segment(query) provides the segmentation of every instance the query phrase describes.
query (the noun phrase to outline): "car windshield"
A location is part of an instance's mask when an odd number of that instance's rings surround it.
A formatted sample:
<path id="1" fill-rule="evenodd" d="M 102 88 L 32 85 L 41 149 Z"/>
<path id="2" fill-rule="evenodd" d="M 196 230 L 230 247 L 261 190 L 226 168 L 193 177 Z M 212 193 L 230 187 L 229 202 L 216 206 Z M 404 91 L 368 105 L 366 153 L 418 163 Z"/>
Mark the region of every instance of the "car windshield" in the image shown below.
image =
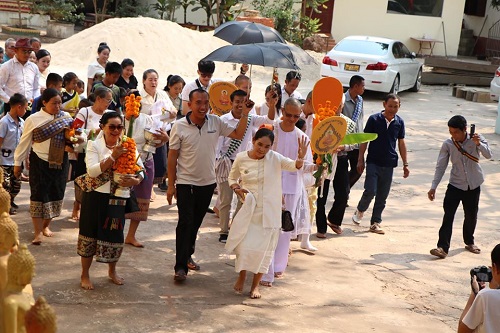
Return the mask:
<path id="1" fill-rule="evenodd" d="M 384 55 L 388 52 L 389 44 L 385 43 L 371 41 L 365 40 L 343 40 L 333 49 L 336 51 L 347 52 L 364 54 L 375 55 Z"/>

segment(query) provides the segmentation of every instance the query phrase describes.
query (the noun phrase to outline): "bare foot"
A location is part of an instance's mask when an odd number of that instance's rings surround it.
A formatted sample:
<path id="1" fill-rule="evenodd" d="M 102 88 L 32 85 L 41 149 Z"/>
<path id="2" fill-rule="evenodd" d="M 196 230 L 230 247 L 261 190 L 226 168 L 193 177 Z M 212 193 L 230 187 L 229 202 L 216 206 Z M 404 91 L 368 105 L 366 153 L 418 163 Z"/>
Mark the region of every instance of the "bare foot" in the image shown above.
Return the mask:
<path id="1" fill-rule="evenodd" d="M 126 238 L 125 240 L 125 244 L 133 245 L 134 247 L 143 248 L 144 246 L 143 244 L 139 242 L 134 238 Z"/>
<path id="2" fill-rule="evenodd" d="M 284 278 L 284 273 L 282 272 L 276 272 L 275 271 L 274 276 L 276 279 L 280 279 Z"/>
<path id="3" fill-rule="evenodd" d="M 109 279 L 115 284 L 119 285 L 123 285 L 124 283 L 124 279 L 119 276 L 115 273 L 111 274 L 109 274 Z"/>
<path id="4" fill-rule="evenodd" d="M 75 221 L 79 221 L 80 207 L 79 203 L 75 201 L 73 205 L 73 208 L 72 215 L 71 219 Z"/>
<path id="5" fill-rule="evenodd" d="M 53 236 L 53 232 L 47 227 L 46 226 L 43 230 L 43 235 L 47 237 L 51 237 Z"/>
<path id="6" fill-rule="evenodd" d="M 87 290 L 93 290 L 94 288 L 94 287 L 89 277 L 83 277 L 82 275 L 81 280 L 81 288 Z"/>
<path id="7" fill-rule="evenodd" d="M 257 299 L 261 298 L 261 296 L 258 286 L 256 286 L 255 289 L 251 290 L 250 293 L 250 298 L 253 299 Z"/>
<path id="8" fill-rule="evenodd" d="M 39 234 L 35 236 L 36 237 L 32 240 L 32 244 L 35 245 L 41 245 L 43 237 L 43 235 L 44 234 L 40 233 Z"/>
<path id="9" fill-rule="evenodd" d="M 236 282 L 234 286 L 233 287 L 236 293 L 241 294 L 243 290 L 245 279 L 241 279 L 241 277 L 239 277 Z"/>
<path id="10" fill-rule="evenodd" d="M 272 283 L 267 281 L 261 281 L 260 280 L 259 285 L 267 287 L 272 287 Z"/>

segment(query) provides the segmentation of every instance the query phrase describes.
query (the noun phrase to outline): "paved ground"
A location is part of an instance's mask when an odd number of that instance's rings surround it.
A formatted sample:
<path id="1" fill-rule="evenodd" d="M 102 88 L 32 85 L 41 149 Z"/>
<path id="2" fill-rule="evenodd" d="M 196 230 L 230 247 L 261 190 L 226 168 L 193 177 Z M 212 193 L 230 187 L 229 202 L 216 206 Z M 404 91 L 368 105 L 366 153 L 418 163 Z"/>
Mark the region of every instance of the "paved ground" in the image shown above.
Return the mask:
<path id="1" fill-rule="evenodd" d="M 202 271 L 191 274 L 184 285 L 175 285 L 172 278 L 174 258 L 176 206 L 168 206 L 161 191 L 152 204 L 149 221 L 140 226 L 138 236 L 147 246 L 143 249 L 126 247 L 117 268 L 126 281 L 123 287 L 108 282 L 106 265 L 94 263 L 91 270 L 95 291 L 85 291 L 79 288 L 80 261 L 76 253 L 78 225 L 69 220 L 73 189 L 69 183 L 63 215 L 53 222 L 54 237 L 46 240 L 41 247 L 28 246 L 37 260 L 37 274 L 33 282 L 35 294 L 45 296 L 58 314 L 59 332 L 278 332 L 455 332 L 459 316 L 469 294 L 468 278 L 470 267 L 489 263 L 489 252 L 499 242 L 497 217 L 500 204 L 499 167 L 497 154 L 492 161 L 481 160 L 487 182 L 483 185 L 476 239 L 484 253 L 476 256 L 464 250 L 461 238 L 461 210 L 457 215 L 450 255 L 446 260 L 436 260 L 427 253 L 435 245 L 442 215 L 442 203 L 447 177 L 437 190 L 437 200 L 431 204 L 426 196 L 433 175 L 435 162 L 441 143 L 448 136 L 446 122 L 452 115 L 461 114 L 476 125 L 476 131 L 485 135 L 495 153 L 500 138 L 493 133 L 496 116 L 496 104 L 478 104 L 451 97 L 451 88 L 424 86 L 420 93 L 403 93 L 400 114 L 406 121 L 411 176 L 407 179 L 402 179 L 402 168 L 396 169 L 393 185 L 384 217 L 385 236 L 368 233 L 368 221 L 357 227 L 349 219 L 361 195 L 363 179 L 353 188 L 342 237 L 330 235 L 326 240 L 311 239 L 320 250 L 313 254 L 298 250 L 299 243 L 291 243 L 294 250 L 284 279 L 263 290 L 263 299 L 255 300 L 232 293 L 232 286 L 236 277 L 231 259 L 226 256 L 218 238 L 217 220 L 212 216 L 207 216 L 201 229 L 197 245 L 196 260 L 202 265 Z M 24 184 L 18 201 L 20 213 L 13 218 L 19 223 L 21 242 L 29 242 L 32 238 L 32 228 L 28 213 L 28 184 Z M 381 110 L 380 94 L 366 94 L 365 111 L 368 115 Z"/>

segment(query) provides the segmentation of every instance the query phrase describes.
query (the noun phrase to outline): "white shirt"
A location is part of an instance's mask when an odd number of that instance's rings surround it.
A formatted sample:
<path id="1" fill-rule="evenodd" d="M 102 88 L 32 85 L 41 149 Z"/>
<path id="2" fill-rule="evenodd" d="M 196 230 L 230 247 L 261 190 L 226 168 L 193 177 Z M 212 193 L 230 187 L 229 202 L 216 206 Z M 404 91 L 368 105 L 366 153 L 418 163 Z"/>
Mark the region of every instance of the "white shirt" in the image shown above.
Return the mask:
<path id="1" fill-rule="evenodd" d="M 266 116 L 252 115 L 251 121 L 239 147 L 229 157 L 229 159 L 234 160 L 239 152 L 247 150 L 248 143 L 250 142 L 252 138 L 254 129 L 258 129 L 262 124 L 273 124 L 275 121 L 270 119 Z M 232 139 L 228 137 L 220 137 L 217 152 L 217 158 L 221 157 L 222 155 L 226 153 L 230 145 Z M 220 117 L 221 120 L 233 127 L 236 128 L 239 122 L 239 119 L 234 118 L 232 112 L 230 112 Z"/>
<path id="2" fill-rule="evenodd" d="M 136 147 L 140 154 L 141 160 L 145 161 L 149 160 L 153 158 L 153 154 L 146 152 L 142 151 L 146 141 L 144 133 L 144 129 L 149 129 L 152 127 L 153 123 L 151 116 L 141 113 L 140 113 L 138 118 L 134 119 L 132 137 L 136 143 Z M 125 119 L 124 124 L 125 128 L 125 132 L 127 134 L 130 122 Z"/>
<path id="3" fill-rule="evenodd" d="M 27 157 L 30 147 L 32 147 L 34 153 L 41 159 L 48 162 L 48 154 L 52 138 L 38 143 L 32 141 L 33 135 L 33 130 L 55 119 L 55 116 L 48 113 L 42 108 L 40 112 L 33 113 L 26 119 L 23 132 L 19 144 L 15 150 L 14 161 L 14 166 L 20 166 Z M 64 112 L 65 115 L 69 116 L 69 113 Z"/>
<path id="4" fill-rule="evenodd" d="M 482 289 L 477 295 L 470 309 L 462 320 L 465 325 L 471 329 L 475 329 L 478 328 L 477 333 L 498 333 L 500 326 L 500 317 L 499 313 L 500 303 L 500 289 Z"/>
<path id="5" fill-rule="evenodd" d="M 208 86 L 203 86 L 199 79 L 197 79 L 193 81 L 186 84 L 183 89 L 181 93 L 181 97 L 183 101 L 189 101 L 189 96 L 190 92 L 199 88 L 197 82 L 198 81 L 203 89 L 207 91 L 208 92 L 211 85 L 216 82 L 221 81 L 223 80 L 219 79 L 211 79 L 209 82 Z"/>
<path id="6" fill-rule="evenodd" d="M 177 161 L 177 184 L 204 186 L 210 185 L 216 183 L 215 167 L 216 155 L 216 148 L 219 140 L 219 136 L 228 136 L 236 129 L 224 122 L 216 115 L 206 115 L 206 120 L 201 128 L 191 122 L 188 113 L 185 117 L 180 119 L 175 122 L 172 128 L 169 144 L 170 149 L 178 150 L 179 155 Z"/>
<path id="7" fill-rule="evenodd" d="M 160 90 L 157 89 L 155 95 L 153 96 L 149 95 L 145 90 L 146 89 L 141 89 L 139 93 L 140 93 L 141 97 L 142 97 L 141 102 L 142 107 L 140 112 L 143 113 L 147 115 L 151 115 L 151 109 L 153 105 L 154 104 L 158 101 L 163 100 L 170 100 L 169 96 L 168 95 L 166 91 Z"/>
<path id="8" fill-rule="evenodd" d="M 0 99 L 2 99 L 6 104 L 14 93 L 19 93 L 25 96 L 28 100 L 28 101 L 40 96 L 39 81 L 39 70 L 36 64 L 28 61 L 23 65 L 18 61 L 16 55 L 15 57 L 3 64 L 0 68 Z"/>
<path id="9" fill-rule="evenodd" d="M 286 92 L 284 85 L 282 88 L 282 95 L 281 106 L 283 109 L 285 101 L 289 98 L 302 99 L 303 99 L 302 95 L 296 90 L 290 95 Z"/>
<path id="10" fill-rule="evenodd" d="M 104 137 L 103 132 L 100 132 L 95 141 L 89 141 L 86 152 L 85 160 L 87 168 L 87 173 L 92 177 L 96 177 L 102 174 L 100 163 L 102 161 L 109 157 L 112 153 L 112 149 L 107 148 Z M 110 182 L 108 182 L 94 190 L 102 193 L 110 193 Z M 137 164 L 143 169 L 143 164 L 140 158 L 137 160 Z M 138 156 L 137 150 L 135 155 Z"/>
<path id="11" fill-rule="evenodd" d="M 89 65 L 88 68 L 87 78 L 94 79 L 95 75 L 98 74 L 104 74 L 105 72 L 105 68 L 96 60 Z"/>

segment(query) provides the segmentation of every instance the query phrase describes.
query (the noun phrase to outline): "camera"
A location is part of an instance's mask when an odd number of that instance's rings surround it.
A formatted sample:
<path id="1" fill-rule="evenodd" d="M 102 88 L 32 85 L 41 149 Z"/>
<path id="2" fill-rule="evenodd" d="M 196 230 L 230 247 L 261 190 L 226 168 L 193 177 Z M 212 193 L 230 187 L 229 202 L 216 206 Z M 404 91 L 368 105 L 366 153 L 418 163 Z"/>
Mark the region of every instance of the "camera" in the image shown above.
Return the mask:
<path id="1" fill-rule="evenodd" d="M 470 274 L 472 279 L 475 275 L 476 277 L 477 282 L 491 282 L 492 278 L 492 273 L 491 269 L 485 266 L 479 266 L 470 270 Z"/>
<path id="2" fill-rule="evenodd" d="M 474 136 L 475 132 L 475 124 L 471 124 L 470 127 L 470 138 L 472 138 Z"/>

